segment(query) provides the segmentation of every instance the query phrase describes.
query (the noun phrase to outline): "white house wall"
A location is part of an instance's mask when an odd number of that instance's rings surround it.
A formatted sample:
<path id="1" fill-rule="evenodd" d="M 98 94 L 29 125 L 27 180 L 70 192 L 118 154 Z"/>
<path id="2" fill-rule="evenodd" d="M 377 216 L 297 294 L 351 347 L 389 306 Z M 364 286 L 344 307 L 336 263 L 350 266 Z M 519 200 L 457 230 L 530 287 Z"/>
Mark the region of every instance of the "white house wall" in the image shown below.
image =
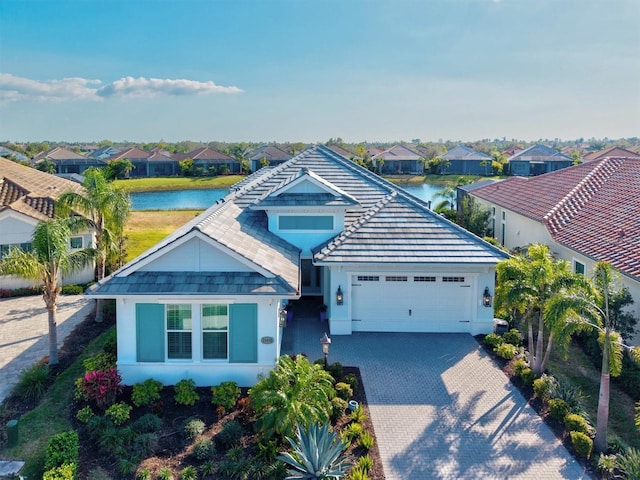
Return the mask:
<path id="1" fill-rule="evenodd" d="M 194 380 L 197 386 L 213 386 L 225 381 L 234 381 L 240 386 L 253 386 L 262 376 L 266 376 L 273 368 L 280 353 L 281 333 L 278 322 L 279 303 L 276 299 L 252 296 L 231 298 L 221 300 L 214 297 L 208 299 L 198 298 L 179 298 L 168 300 L 155 297 L 134 297 L 116 300 L 118 357 L 117 366 L 125 385 L 132 385 L 150 378 L 156 379 L 166 385 L 173 385 L 183 379 L 189 378 Z M 136 303 L 184 303 L 192 304 L 195 308 L 204 303 L 257 303 L 258 353 L 257 363 L 238 364 L 222 361 L 167 360 L 163 362 L 137 362 L 136 335 Z M 193 352 L 200 348 L 199 331 L 193 326 Z"/>
<path id="2" fill-rule="evenodd" d="M 162 256 L 139 269 L 141 271 L 161 271 L 165 272 L 176 271 L 241 272 L 246 272 L 251 271 L 248 266 L 232 258 L 227 254 L 207 243 L 201 239 L 194 237 L 182 244 L 171 250 L 166 252 Z"/>

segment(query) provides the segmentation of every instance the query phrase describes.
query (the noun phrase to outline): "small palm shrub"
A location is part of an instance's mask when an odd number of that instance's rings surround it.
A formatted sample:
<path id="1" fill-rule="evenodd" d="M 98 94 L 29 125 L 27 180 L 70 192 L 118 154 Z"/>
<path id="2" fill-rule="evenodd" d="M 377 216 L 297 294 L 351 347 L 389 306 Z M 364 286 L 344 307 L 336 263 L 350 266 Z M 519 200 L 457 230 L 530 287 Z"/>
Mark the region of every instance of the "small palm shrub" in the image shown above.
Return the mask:
<path id="1" fill-rule="evenodd" d="M 133 456 L 141 458 L 146 458 L 151 456 L 158 450 L 159 444 L 159 437 L 157 433 L 142 433 L 144 434 L 137 435 L 134 440 L 131 448 L 131 452 Z"/>
<path id="2" fill-rule="evenodd" d="M 623 478 L 630 480 L 640 478 L 640 450 L 632 448 L 628 448 L 623 454 L 619 455 L 616 464 L 623 476 Z"/>
<path id="3" fill-rule="evenodd" d="M 87 405 L 79 410 L 76 414 L 76 418 L 81 422 L 87 424 L 94 415 L 94 413 L 90 406 Z"/>
<path id="4" fill-rule="evenodd" d="M 350 373 L 350 374 L 345 375 L 342 380 L 343 382 L 348 384 L 351 388 L 353 393 L 357 393 L 359 386 L 359 382 L 357 376 L 354 374 Z"/>
<path id="5" fill-rule="evenodd" d="M 539 378 L 534 380 L 533 384 L 533 388 L 535 396 L 544 400 L 548 400 L 556 390 L 557 383 L 556 379 L 552 376 L 544 374 Z"/>
<path id="6" fill-rule="evenodd" d="M 349 400 L 353 395 L 353 391 L 350 385 L 346 383 L 342 382 L 337 382 L 339 383 L 336 383 L 334 389 L 335 387 L 336 395 L 340 398 L 341 398 L 345 400 Z"/>
<path id="7" fill-rule="evenodd" d="M 163 422 L 161 418 L 156 415 L 151 413 L 147 413 L 136 420 L 132 423 L 132 427 L 135 432 L 140 433 L 151 433 L 159 431 L 162 426 Z"/>
<path id="8" fill-rule="evenodd" d="M 216 452 L 215 443 L 210 439 L 204 439 L 197 442 L 194 446 L 192 451 L 193 455 L 198 461 L 202 461 L 210 459 Z"/>
<path id="9" fill-rule="evenodd" d="M 185 437 L 189 440 L 193 440 L 199 435 L 203 433 L 205 429 L 205 424 L 202 420 L 197 418 L 194 418 L 187 421 L 184 427 L 184 431 Z"/>
<path id="10" fill-rule="evenodd" d="M 559 422 L 563 422 L 564 418 L 571 412 L 569 405 L 563 400 L 559 398 L 553 398 L 549 400 L 549 408 L 551 417 Z"/>
<path id="11" fill-rule="evenodd" d="M 87 480 L 112 480 L 112 478 L 107 471 L 101 468 L 100 466 L 89 471 L 87 478 Z"/>
<path id="12" fill-rule="evenodd" d="M 135 479 L 138 480 L 149 480 L 152 478 L 151 473 L 151 471 L 147 468 L 145 467 L 137 471 Z"/>
<path id="13" fill-rule="evenodd" d="M 21 371 L 19 377 L 18 381 L 14 389 L 14 393 L 29 400 L 36 400 L 42 397 L 45 392 L 49 382 L 49 368 L 47 364 L 37 363 L 30 367 Z"/>
<path id="14" fill-rule="evenodd" d="M 133 404 L 137 407 L 149 405 L 153 402 L 160 399 L 160 392 L 163 386 L 162 383 L 156 380 L 149 378 L 143 382 L 134 384 L 131 398 Z"/>
<path id="15" fill-rule="evenodd" d="M 180 471 L 179 476 L 179 480 L 196 480 L 197 478 L 197 471 L 195 467 L 191 466 L 187 466 Z"/>
<path id="16" fill-rule="evenodd" d="M 206 476 L 214 475 L 217 471 L 217 466 L 215 462 L 211 460 L 208 460 L 201 465 L 200 470 L 203 475 Z"/>
<path id="17" fill-rule="evenodd" d="M 175 394 L 174 399 L 177 404 L 187 406 L 193 406 L 199 399 L 199 395 L 196 391 L 196 386 L 194 380 L 190 379 L 183 379 L 178 382 L 174 387 Z"/>
<path id="18" fill-rule="evenodd" d="M 373 461 L 371 457 L 367 454 L 358 458 L 356 466 L 368 473 L 373 467 Z"/>
<path id="19" fill-rule="evenodd" d="M 225 423 L 225 424 L 220 432 L 216 436 L 216 440 L 222 445 L 228 448 L 238 444 L 244 432 L 242 427 L 240 423 L 234 420 Z"/>
<path id="20" fill-rule="evenodd" d="M 350 417 L 351 420 L 356 423 L 363 423 L 368 418 L 365 413 L 364 408 L 361 406 L 363 405 L 359 405 L 351 412 Z"/>
<path id="21" fill-rule="evenodd" d="M 566 428 L 571 432 L 580 432 L 586 434 L 590 433 L 590 427 L 586 419 L 580 415 L 574 414 L 570 414 L 565 417 L 564 422 Z"/>
<path id="22" fill-rule="evenodd" d="M 352 480 L 369 480 L 370 478 L 368 474 L 368 473 L 369 472 L 359 465 L 355 465 L 351 470 L 349 474 L 349 479 Z"/>
<path id="23" fill-rule="evenodd" d="M 351 466 L 343 455 L 346 446 L 331 429 L 327 423 L 321 426 L 317 424 L 311 424 L 304 430 L 297 424 L 295 438 L 286 437 L 292 448 L 292 452 L 285 452 L 276 457 L 291 467 L 288 472 L 291 478 L 323 479 L 328 478 L 340 479 L 346 476 L 347 471 Z"/>
<path id="24" fill-rule="evenodd" d="M 347 427 L 343 429 L 342 433 L 342 437 L 350 442 L 354 440 L 359 438 L 363 432 L 363 428 L 361 424 L 357 423 L 350 423 Z"/>
<path id="25" fill-rule="evenodd" d="M 241 395 L 241 391 L 236 382 L 228 381 L 215 386 L 211 387 L 212 394 L 212 404 L 223 407 L 225 411 L 231 410 L 236 404 Z"/>
<path id="26" fill-rule="evenodd" d="M 593 440 L 589 436 L 582 432 L 576 431 L 570 431 L 571 440 L 574 447 L 577 453 L 581 456 L 588 459 L 590 457 L 593 447 Z"/>
<path id="27" fill-rule="evenodd" d="M 586 418 L 587 417 L 584 410 L 585 397 L 581 389 L 577 386 L 568 385 L 560 382 L 556 387 L 552 397 L 559 398 L 565 401 L 569 407 L 571 413 L 579 414 Z"/>
<path id="28" fill-rule="evenodd" d="M 174 480 L 173 474 L 172 474 L 171 470 L 167 467 L 163 467 L 159 469 L 158 476 L 157 475 L 158 480 Z"/>
<path id="29" fill-rule="evenodd" d="M 361 435 L 360 434 L 359 446 L 365 450 L 367 451 L 371 449 L 373 447 L 374 443 L 374 439 L 370 432 L 368 431 L 363 431 Z"/>
<path id="30" fill-rule="evenodd" d="M 518 351 L 517 347 L 511 344 L 507 343 L 502 343 L 494 348 L 495 353 L 502 358 L 509 360 L 515 357 Z"/>
<path id="31" fill-rule="evenodd" d="M 603 479 L 609 479 L 614 478 L 615 471 L 616 465 L 616 455 L 612 454 L 613 455 L 599 454 L 597 461 L 596 468 L 601 475 Z"/>
<path id="32" fill-rule="evenodd" d="M 332 421 L 336 421 L 344 415 L 346 410 L 348 406 L 348 402 L 343 399 L 338 397 L 334 397 L 331 401 L 332 409 L 331 417 Z"/>
<path id="33" fill-rule="evenodd" d="M 118 426 L 123 424 L 129 420 L 132 407 L 124 402 L 118 402 L 120 403 L 115 403 L 107 408 L 105 415 L 111 419 L 114 424 Z"/>
<path id="34" fill-rule="evenodd" d="M 513 362 L 514 371 L 515 375 L 520 376 L 521 376 L 523 370 L 529 368 L 529 364 L 523 359 L 518 359 Z"/>
<path id="35" fill-rule="evenodd" d="M 503 337 L 499 335 L 494 333 L 491 333 L 486 335 L 483 342 L 495 348 L 503 343 L 504 343 Z"/>
<path id="36" fill-rule="evenodd" d="M 520 345 L 521 341 L 521 336 L 520 332 L 516 329 L 510 329 L 509 331 L 504 333 L 502 337 L 503 341 L 506 343 L 516 346 L 516 347 Z"/>

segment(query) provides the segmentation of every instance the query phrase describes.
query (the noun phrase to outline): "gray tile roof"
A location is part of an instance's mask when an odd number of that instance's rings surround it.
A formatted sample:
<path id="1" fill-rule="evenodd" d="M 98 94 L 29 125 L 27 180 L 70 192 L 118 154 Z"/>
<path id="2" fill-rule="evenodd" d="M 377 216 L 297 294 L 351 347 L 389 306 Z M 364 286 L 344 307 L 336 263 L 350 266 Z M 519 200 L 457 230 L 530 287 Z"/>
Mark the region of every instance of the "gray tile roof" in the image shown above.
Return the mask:
<path id="1" fill-rule="evenodd" d="M 444 158 L 450 160 L 473 160 L 482 161 L 491 160 L 491 157 L 483 153 L 474 150 L 464 145 L 458 145 L 450 150 L 446 153 L 439 156 L 439 158 Z"/>
<path id="2" fill-rule="evenodd" d="M 548 146 L 537 144 L 517 153 L 508 159 L 509 162 L 516 161 L 573 161 L 572 158 Z"/>

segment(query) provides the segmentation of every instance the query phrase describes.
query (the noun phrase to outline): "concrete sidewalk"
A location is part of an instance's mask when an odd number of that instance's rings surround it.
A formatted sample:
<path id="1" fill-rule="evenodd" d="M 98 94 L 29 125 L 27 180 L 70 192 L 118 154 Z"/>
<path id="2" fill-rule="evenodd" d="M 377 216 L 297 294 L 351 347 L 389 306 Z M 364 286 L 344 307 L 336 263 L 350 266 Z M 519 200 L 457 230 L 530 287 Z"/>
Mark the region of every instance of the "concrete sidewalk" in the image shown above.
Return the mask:
<path id="1" fill-rule="evenodd" d="M 8 396 L 19 377 L 20 372 L 36 363 L 49 353 L 47 312 L 42 297 L 38 295 L 16 298 L 0 299 L 0 403 Z M 60 297 L 57 312 L 58 347 L 60 347 L 68 334 L 91 313 L 94 303 L 81 295 L 65 295 Z"/>

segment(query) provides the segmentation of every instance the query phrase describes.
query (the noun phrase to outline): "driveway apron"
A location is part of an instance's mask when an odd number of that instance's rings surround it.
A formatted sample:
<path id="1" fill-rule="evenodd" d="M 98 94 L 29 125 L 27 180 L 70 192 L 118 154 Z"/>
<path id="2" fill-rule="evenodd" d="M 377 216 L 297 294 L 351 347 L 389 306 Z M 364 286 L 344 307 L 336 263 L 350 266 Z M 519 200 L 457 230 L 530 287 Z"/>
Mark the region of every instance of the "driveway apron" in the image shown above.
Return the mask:
<path id="1" fill-rule="evenodd" d="M 590 478 L 559 441 L 503 373 L 469 334 L 354 333 L 350 336 L 333 336 L 328 361 L 359 367 L 366 390 L 368 404 L 387 480 L 470 479 L 575 479 Z M 306 353 L 312 361 L 322 356 L 319 340 L 328 326 L 311 317 L 296 319 L 287 326 L 283 335 L 282 354 Z"/>

